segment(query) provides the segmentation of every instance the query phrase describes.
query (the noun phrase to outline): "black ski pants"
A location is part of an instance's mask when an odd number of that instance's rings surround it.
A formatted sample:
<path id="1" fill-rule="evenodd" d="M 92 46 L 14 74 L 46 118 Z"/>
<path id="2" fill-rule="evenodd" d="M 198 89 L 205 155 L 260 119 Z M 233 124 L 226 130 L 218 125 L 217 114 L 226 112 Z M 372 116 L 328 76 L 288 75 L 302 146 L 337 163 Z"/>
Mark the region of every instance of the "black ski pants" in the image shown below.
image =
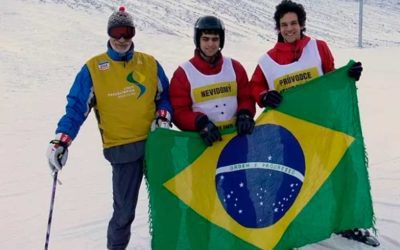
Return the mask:
<path id="1" fill-rule="evenodd" d="M 107 233 L 107 248 L 113 250 L 124 250 L 127 246 L 129 242 L 131 234 L 131 225 L 135 217 L 135 213 L 141 182 L 143 177 L 144 159 L 144 142 L 140 142 L 119 147 L 104 151 L 105 156 L 110 162 L 112 166 L 113 203 L 113 212 L 112 217 L 109 222 Z"/>

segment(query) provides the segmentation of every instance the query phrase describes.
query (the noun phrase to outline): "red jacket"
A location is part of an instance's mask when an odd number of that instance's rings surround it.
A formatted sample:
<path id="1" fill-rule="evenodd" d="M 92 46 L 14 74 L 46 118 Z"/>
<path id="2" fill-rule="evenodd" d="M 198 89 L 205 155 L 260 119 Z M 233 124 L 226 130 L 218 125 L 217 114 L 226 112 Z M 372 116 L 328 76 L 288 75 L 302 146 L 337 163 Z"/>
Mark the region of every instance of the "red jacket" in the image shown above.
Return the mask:
<path id="1" fill-rule="evenodd" d="M 293 43 L 286 43 L 280 42 L 276 43 L 275 47 L 268 51 L 267 53 L 273 60 L 279 64 L 283 65 L 292 63 L 299 59 L 302 53 L 304 47 L 305 47 L 311 38 L 307 36 L 303 36 L 303 38 Z M 264 75 L 258 64 L 250 81 L 252 95 L 261 108 L 264 106 L 261 101 L 262 94 L 268 91 L 268 84 Z M 316 40 L 318 49 L 321 59 L 323 72 L 326 73 L 335 70 L 334 63 L 334 59 L 330 50 L 326 42 L 320 40 Z"/>
<path id="2" fill-rule="evenodd" d="M 171 81 L 169 93 L 170 95 L 170 101 L 174 111 L 173 120 L 175 124 L 179 129 L 187 131 L 197 131 L 195 123 L 197 118 L 206 114 L 195 112 L 192 109 L 191 86 L 184 70 L 179 66 L 174 73 Z M 245 109 L 249 111 L 254 117 L 255 111 L 255 103 L 251 96 L 251 95 L 247 73 L 241 64 L 237 60 L 231 59 L 236 76 L 238 91 L 238 107 L 237 111 Z M 223 60 L 222 54 L 219 54 L 217 60 L 214 64 L 210 64 L 202 58 L 198 50 L 195 50 L 194 57 L 189 60 L 197 70 L 206 75 L 210 75 L 217 74 L 221 71 Z"/>

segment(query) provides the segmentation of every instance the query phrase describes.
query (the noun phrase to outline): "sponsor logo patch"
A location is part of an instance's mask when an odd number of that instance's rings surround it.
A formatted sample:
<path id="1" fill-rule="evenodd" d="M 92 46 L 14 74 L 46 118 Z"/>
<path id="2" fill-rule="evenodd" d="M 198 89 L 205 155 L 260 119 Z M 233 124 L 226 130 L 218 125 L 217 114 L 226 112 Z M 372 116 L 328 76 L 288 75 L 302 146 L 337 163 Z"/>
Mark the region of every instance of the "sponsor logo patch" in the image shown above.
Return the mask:
<path id="1" fill-rule="evenodd" d="M 105 62 L 100 62 L 98 65 L 98 69 L 102 71 L 107 70 L 110 68 L 110 65 L 108 61 L 103 61 Z"/>

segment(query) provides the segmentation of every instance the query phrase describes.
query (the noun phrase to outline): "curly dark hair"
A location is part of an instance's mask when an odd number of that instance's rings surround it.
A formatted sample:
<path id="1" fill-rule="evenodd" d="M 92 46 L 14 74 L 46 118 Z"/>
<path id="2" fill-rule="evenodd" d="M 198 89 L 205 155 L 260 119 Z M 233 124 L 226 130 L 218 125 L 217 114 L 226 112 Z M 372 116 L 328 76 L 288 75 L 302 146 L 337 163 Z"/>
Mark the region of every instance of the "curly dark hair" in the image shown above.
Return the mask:
<path id="1" fill-rule="evenodd" d="M 302 4 L 299 4 L 290 0 L 283 0 L 281 3 L 276 6 L 276 10 L 274 14 L 275 25 L 275 29 L 279 31 L 280 27 L 280 20 L 286 13 L 291 12 L 296 13 L 298 18 L 299 24 L 303 27 L 301 33 L 302 35 L 305 30 L 306 14 L 306 13 Z"/>

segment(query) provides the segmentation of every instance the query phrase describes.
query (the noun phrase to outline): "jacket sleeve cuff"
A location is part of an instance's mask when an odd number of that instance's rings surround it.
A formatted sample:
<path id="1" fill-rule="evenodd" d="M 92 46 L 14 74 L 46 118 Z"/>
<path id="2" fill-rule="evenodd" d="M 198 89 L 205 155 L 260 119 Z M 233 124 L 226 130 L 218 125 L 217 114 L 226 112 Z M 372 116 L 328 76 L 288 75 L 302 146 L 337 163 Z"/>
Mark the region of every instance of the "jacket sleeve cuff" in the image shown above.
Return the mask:
<path id="1" fill-rule="evenodd" d="M 246 115 L 250 117 L 253 117 L 252 113 L 248 110 L 246 109 L 242 109 L 238 111 L 236 115 L 237 117 L 241 115 Z"/>

